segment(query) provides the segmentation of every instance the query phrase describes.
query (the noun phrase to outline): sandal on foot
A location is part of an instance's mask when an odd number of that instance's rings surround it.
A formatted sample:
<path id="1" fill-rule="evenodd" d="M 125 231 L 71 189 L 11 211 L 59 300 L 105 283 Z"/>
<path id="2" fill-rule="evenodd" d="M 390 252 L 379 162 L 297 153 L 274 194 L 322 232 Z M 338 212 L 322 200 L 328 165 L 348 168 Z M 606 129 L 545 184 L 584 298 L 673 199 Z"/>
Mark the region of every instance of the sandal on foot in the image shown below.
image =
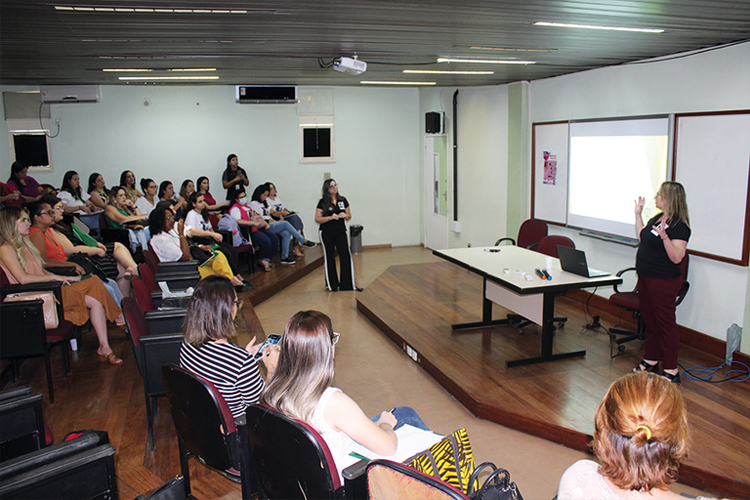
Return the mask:
<path id="1" fill-rule="evenodd" d="M 106 355 L 99 354 L 100 361 L 106 361 L 110 364 L 114 365 L 118 365 L 122 363 L 122 359 L 118 358 L 114 353 L 115 352 L 110 352 L 109 354 L 105 356 Z"/>
<path id="2" fill-rule="evenodd" d="M 653 364 L 646 363 L 645 359 L 640 362 L 638 366 L 633 369 L 633 372 L 637 373 L 639 372 L 646 371 L 656 373 L 658 372 L 658 362 Z"/>
<path id="3" fill-rule="evenodd" d="M 680 377 L 679 372 L 675 374 L 674 375 L 667 372 L 663 372 L 661 376 L 666 379 L 672 383 L 677 384 L 681 384 L 681 380 Z"/>

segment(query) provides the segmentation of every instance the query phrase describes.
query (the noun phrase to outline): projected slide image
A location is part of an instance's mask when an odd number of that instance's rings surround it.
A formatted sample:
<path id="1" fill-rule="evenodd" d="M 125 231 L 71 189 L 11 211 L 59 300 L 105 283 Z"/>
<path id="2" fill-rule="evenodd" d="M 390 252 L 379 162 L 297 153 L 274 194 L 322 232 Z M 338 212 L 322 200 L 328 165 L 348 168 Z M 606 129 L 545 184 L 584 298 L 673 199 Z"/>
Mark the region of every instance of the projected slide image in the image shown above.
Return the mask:
<path id="1" fill-rule="evenodd" d="M 666 178 L 668 136 L 593 136 L 571 137 L 570 148 L 569 214 L 594 219 L 600 219 L 632 226 L 634 219 L 634 200 L 639 196 L 645 196 L 647 203 L 644 216 L 655 213 L 653 196 L 659 186 Z"/>

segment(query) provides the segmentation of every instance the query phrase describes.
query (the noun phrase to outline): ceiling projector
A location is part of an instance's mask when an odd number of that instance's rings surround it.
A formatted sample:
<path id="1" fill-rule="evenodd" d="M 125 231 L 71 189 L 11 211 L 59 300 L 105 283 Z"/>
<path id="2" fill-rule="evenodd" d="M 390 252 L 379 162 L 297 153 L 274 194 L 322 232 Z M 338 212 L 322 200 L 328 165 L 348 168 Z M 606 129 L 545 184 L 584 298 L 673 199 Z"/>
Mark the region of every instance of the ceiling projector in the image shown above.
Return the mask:
<path id="1" fill-rule="evenodd" d="M 367 65 L 364 61 L 357 60 L 356 58 L 341 57 L 334 60 L 333 65 L 333 69 L 340 72 L 353 75 L 358 75 L 363 73 L 366 71 Z"/>

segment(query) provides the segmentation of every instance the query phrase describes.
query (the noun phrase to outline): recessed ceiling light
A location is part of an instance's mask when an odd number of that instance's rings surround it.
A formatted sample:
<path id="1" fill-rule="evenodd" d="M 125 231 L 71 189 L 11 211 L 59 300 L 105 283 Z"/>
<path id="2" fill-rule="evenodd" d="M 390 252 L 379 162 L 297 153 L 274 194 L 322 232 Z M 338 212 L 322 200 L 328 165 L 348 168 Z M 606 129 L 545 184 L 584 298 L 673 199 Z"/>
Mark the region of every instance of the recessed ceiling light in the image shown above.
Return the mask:
<path id="1" fill-rule="evenodd" d="M 171 68 L 173 69 L 168 69 L 168 71 L 179 72 L 185 71 L 204 72 L 210 72 L 217 71 L 217 68 Z"/>
<path id="2" fill-rule="evenodd" d="M 437 82 L 429 82 L 407 81 L 361 81 L 360 84 L 385 85 L 396 85 L 417 86 L 432 85 L 436 85 Z"/>
<path id="3" fill-rule="evenodd" d="M 665 31 L 664 29 L 633 28 L 625 27 L 614 27 L 590 25 L 544 22 L 537 22 L 534 24 L 538 26 L 559 27 L 572 28 L 605 30 L 620 31 L 633 32 L 656 33 L 661 33 Z"/>
<path id="4" fill-rule="evenodd" d="M 152 71 L 152 69 L 136 68 L 127 69 L 123 68 L 122 69 L 114 68 L 103 68 L 102 71 L 105 72 L 148 72 Z"/>
<path id="5" fill-rule="evenodd" d="M 402 73 L 413 74 L 435 74 L 458 75 L 490 75 L 494 74 L 494 71 L 480 71 L 440 70 L 403 70 Z"/>
<path id="6" fill-rule="evenodd" d="M 213 9 L 199 8 L 195 9 L 189 8 L 146 8 L 138 6 L 131 7 L 123 6 L 114 8 L 106 6 L 87 7 L 56 5 L 54 10 L 63 11 L 92 12 L 105 12 L 109 13 L 113 12 L 124 13 L 181 13 L 208 14 L 247 14 L 248 10 L 238 9 L 234 10 L 222 9 Z"/>
<path id="7" fill-rule="evenodd" d="M 181 80 L 217 80 L 221 77 L 217 76 L 156 76 L 152 77 L 118 77 L 119 80 L 140 81 L 158 81 Z"/>
<path id="8" fill-rule="evenodd" d="M 578 51 L 571 51 L 555 49 L 538 49 L 516 48 L 490 47 L 472 46 L 471 45 L 470 49 L 475 50 L 487 50 L 498 51 L 521 52 L 533 52 L 556 53 L 569 53 L 580 52 Z"/>
<path id="9" fill-rule="evenodd" d="M 488 60 L 474 59 L 452 58 L 438 58 L 436 62 L 441 63 L 445 62 L 452 63 L 466 63 L 489 64 L 509 64 L 522 65 L 535 64 L 535 61 L 509 60 Z"/>

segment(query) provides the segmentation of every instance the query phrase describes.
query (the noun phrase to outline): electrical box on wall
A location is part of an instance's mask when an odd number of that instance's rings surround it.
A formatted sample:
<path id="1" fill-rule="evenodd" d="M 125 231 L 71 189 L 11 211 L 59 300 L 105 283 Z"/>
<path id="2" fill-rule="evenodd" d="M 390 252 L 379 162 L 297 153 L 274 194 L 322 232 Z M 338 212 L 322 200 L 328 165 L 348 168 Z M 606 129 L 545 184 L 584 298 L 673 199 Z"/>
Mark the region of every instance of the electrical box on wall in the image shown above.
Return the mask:
<path id="1" fill-rule="evenodd" d="M 425 115 L 425 133 L 430 134 L 439 134 L 444 131 L 444 125 L 443 123 L 444 113 L 434 112 L 427 112 Z"/>

